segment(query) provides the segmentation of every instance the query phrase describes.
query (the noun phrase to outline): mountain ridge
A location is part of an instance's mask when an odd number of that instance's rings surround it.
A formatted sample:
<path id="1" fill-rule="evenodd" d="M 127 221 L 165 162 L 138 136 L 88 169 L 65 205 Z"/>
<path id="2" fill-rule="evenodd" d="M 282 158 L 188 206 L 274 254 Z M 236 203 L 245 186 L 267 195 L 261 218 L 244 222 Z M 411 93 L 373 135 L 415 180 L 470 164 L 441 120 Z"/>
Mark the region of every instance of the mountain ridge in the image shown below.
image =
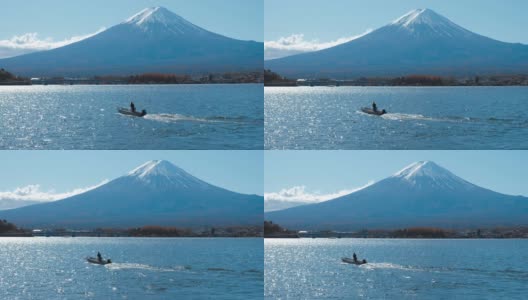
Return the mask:
<path id="1" fill-rule="evenodd" d="M 145 9 L 124 21 L 86 39 L 55 49 L 31 53 L 9 58 L 0 59 L 0 66 L 11 71 L 20 76 L 37 77 L 49 77 L 54 76 L 77 77 L 101 75 L 129 75 L 152 72 L 161 73 L 197 74 L 212 73 L 239 72 L 262 70 L 263 43 L 238 40 L 208 31 L 192 23 L 162 7 L 154 7 Z"/>
<path id="2" fill-rule="evenodd" d="M 94 189 L 71 197 L 51 202 L 37 204 L 10 210 L 0 211 L 0 218 L 8 219 L 19 226 L 42 227 L 94 228 L 99 227 L 137 227 L 147 225 L 182 226 L 191 227 L 208 226 L 255 225 L 262 223 L 263 196 L 242 194 L 209 184 L 199 179 L 166 161 L 149 161 L 128 173 Z"/>
<path id="3" fill-rule="evenodd" d="M 331 77 L 346 78 L 355 78 L 369 76 L 402 76 L 414 74 L 449 76 L 467 76 L 528 73 L 528 45 L 501 42 L 472 32 L 429 9 L 418 9 L 410 12 L 390 23 L 352 41 L 322 50 L 265 61 L 265 67 L 286 77 L 309 78 Z"/>
<path id="4" fill-rule="evenodd" d="M 266 213 L 265 218 L 290 228 L 355 230 L 364 229 L 392 229 L 419 226 L 432 226 L 446 228 L 460 228 L 485 226 L 528 225 L 528 197 L 501 194 L 473 184 L 455 175 L 449 171 L 431 162 L 419 162 L 410 165 L 400 171 L 365 188 L 353 193 L 317 204 L 312 204 Z"/>

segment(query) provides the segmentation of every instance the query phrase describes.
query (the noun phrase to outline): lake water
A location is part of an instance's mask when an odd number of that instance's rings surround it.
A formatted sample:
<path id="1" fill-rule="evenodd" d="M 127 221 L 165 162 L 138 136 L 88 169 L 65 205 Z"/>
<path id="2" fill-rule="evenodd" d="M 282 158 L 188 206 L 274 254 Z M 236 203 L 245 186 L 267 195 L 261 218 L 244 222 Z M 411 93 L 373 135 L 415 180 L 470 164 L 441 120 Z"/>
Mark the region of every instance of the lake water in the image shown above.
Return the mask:
<path id="1" fill-rule="evenodd" d="M 528 149 L 528 87 L 278 87 L 265 87 L 265 149 Z M 388 114 L 378 117 L 361 112 L 361 107 L 369 106 L 376 101 L 379 109 L 386 109 Z"/>
<path id="2" fill-rule="evenodd" d="M 265 298 L 270 299 L 421 299 L 525 299 L 528 294 L 528 240 L 425 240 L 395 239 L 265 239 Z M 360 259 L 366 258 L 369 263 L 361 266 L 342 263 L 340 259 L 344 256 L 351 257 L 355 251 Z"/>
<path id="3" fill-rule="evenodd" d="M 91 85 L 77 86 L 0 86 L 0 149 L 255 149 L 263 149 L 263 86 L 259 84 L 235 84 L 219 85 L 134 85 L 100 86 Z M 147 109 L 148 114 L 143 118 L 122 115 L 117 113 L 117 107 L 128 107 L 131 101 L 135 103 L 137 110 Z"/>
<path id="4" fill-rule="evenodd" d="M 205 239 L 179 238 L 51 238 L 0 238 L 0 299 L 189 299 L 258 299 L 263 297 L 263 240 L 259 238 L 238 239 L 218 238 Z M 91 264 L 85 261 L 85 256 L 95 256 L 98 251 L 112 259 L 114 263 L 104 266 Z"/>

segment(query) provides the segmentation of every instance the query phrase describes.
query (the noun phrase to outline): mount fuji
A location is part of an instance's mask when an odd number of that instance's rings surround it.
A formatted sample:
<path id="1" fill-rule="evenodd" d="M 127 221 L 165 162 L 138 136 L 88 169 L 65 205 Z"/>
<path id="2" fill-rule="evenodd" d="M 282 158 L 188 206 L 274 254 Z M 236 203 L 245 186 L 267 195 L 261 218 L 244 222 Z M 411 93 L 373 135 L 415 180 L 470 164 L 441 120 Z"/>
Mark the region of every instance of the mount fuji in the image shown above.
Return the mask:
<path id="1" fill-rule="evenodd" d="M 263 43 L 252 41 L 243 41 L 230 38 L 208 31 L 193 24 L 163 7 L 154 7 L 145 9 L 121 23 L 89 38 L 72 44 L 51 50 L 33 53 L 0 60 L 0 66 L 20 76 L 67 76 L 74 77 L 100 75 L 128 75 L 149 72 L 197 74 L 208 72 L 262 71 Z"/>
<path id="2" fill-rule="evenodd" d="M 300 206 L 283 210 L 266 213 L 264 218 L 290 228 L 303 229 L 331 229 L 346 230 L 369 229 L 392 229 L 419 226 L 431 226 L 445 228 L 465 228 L 528 225 L 528 197 L 505 195 L 474 185 L 432 162 L 423 161 L 414 163 L 393 175 L 354 193 L 321 203 Z"/>
<path id="3" fill-rule="evenodd" d="M 148 225 L 177 226 L 195 227 L 202 226 L 261 225 L 263 218 L 263 196 L 240 194 L 211 185 L 195 177 L 166 161 L 149 161 L 125 175 L 87 192 L 58 201 L 32 205 L 10 210 L 0 211 L 0 217 L 23 227 L 56 227 L 79 228 L 112 227 L 132 227 Z"/>
<path id="4" fill-rule="evenodd" d="M 413 74 L 456 76 L 465 76 L 528 73 L 528 45 L 501 42 L 469 31 L 454 23 L 430 9 L 417 9 L 406 14 L 393 22 L 359 38 L 328 49 L 266 61 L 265 67 L 286 76 L 316 78 L 327 77 L 350 78 L 366 76 L 399 76 Z"/>

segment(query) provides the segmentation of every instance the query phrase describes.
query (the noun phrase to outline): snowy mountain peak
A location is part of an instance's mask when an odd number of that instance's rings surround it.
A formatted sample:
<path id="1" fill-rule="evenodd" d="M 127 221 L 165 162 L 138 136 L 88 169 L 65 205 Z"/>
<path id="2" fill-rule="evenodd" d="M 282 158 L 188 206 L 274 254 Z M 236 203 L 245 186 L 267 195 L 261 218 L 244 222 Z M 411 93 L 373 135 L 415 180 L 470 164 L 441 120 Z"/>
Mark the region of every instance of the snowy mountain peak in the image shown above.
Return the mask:
<path id="1" fill-rule="evenodd" d="M 151 8 L 146 8 L 131 17 L 124 22 L 126 23 L 140 25 L 147 23 L 151 23 L 158 22 L 166 24 L 170 23 L 175 18 L 182 18 L 167 9 L 162 7 L 149 7 Z"/>
<path id="2" fill-rule="evenodd" d="M 151 8 L 146 8 L 142 10 L 136 14 L 126 20 L 124 23 L 131 23 L 140 25 L 141 24 L 148 20 L 148 18 L 152 16 L 155 12 L 160 10 L 161 7 L 149 7 Z"/>
<path id="3" fill-rule="evenodd" d="M 472 33 L 432 10 L 427 8 L 425 9 L 416 9 L 409 12 L 396 20 L 389 25 L 404 29 L 412 32 L 419 33 L 425 29 L 432 31 L 442 36 L 454 37 L 462 34 L 465 35 Z"/>
<path id="4" fill-rule="evenodd" d="M 144 30 L 149 30 L 153 26 L 161 26 L 166 28 L 175 33 L 181 34 L 198 33 L 206 32 L 205 30 L 195 25 L 178 15 L 163 7 L 149 7 L 151 8 L 146 8 L 126 20 L 123 24 L 128 24 L 136 26 Z"/>
<path id="5" fill-rule="evenodd" d="M 412 185 L 429 186 L 433 186 L 450 189 L 463 187 L 468 188 L 473 186 L 473 185 L 452 173 L 448 170 L 431 161 L 418 161 L 406 167 L 393 175 L 391 178 L 395 178 Z"/>
<path id="6" fill-rule="evenodd" d="M 190 188 L 193 187 L 206 187 L 210 185 L 193 176 L 182 169 L 165 160 L 152 160 L 141 165 L 128 173 L 128 177 L 132 177 L 144 183 L 159 186 L 166 186 Z"/>
<path id="7" fill-rule="evenodd" d="M 412 164 L 406 167 L 394 174 L 394 177 L 398 177 L 407 179 L 411 179 L 412 177 L 423 176 L 435 176 L 439 173 L 450 172 L 442 168 L 433 162 L 431 161 L 419 161 Z"/>
<path id="8" fill-rule="evenodd" d="M 392 24 L 407 27 L 413 24 L 417 24 L 422 23 L 432 25 L 440 21 L 442 21 L 442 17 L 433 11 L 429 9 L 415 9 L 395 20 Z"/>
<path id="9" fill-rule="evenodd" d="M 148 176 L 156 175 L 160 175 L 169 176 L 175 172 L 177 173 L 183 171 L 177 167 L 166 161 L 162 160 L 151 160 L 141 165 L 130 172 L 129 171 L 129 175 L 135 176 L 141 178 Z"/>

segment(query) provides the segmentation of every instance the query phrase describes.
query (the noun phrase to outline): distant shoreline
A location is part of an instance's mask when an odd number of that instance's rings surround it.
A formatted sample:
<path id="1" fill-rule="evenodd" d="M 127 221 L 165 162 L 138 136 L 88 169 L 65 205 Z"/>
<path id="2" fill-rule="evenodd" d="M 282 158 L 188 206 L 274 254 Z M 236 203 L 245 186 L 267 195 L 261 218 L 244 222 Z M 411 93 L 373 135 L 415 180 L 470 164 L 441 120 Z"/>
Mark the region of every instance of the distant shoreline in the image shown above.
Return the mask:
<path id="1" fill-rule="evenodd" d="M 53 228 L 30 229 L 26 228 L 20 228 L 11 223 L 0 221 L 0 230 L 0 237 L 115 237 L 160 238 L 164 237 L 171 238 L 178 238 L 182 237 L 195 238 L 214 238 L 221 237 L 230 238 L 253 237 L 263 237 L 263 231 L 261 227 L 256 225 L 244 225 L 225 227 L 213 227 L 189 228 L 166 226 L 148 225 L 140 227 L 122 228 L 103 228 L 81 229 Z"/>
<path id="2" fill-rule="evenodd" d="M 379 229 L 375 230 L 345 231 L 299 231 L 298 235 L 303 238 L 329 238 L 333 239 L 346 238 L 385 238 L 390 239 L 399 238 L 422 239 L 509 239 L 513 238 L 528 239 L 528 227 L 519 226 L 519 227 L 500 228 L 446 229 L 430 227 L 417 227 L 387 230 Z"/>
<path id="3" fill-rule="evenodd" d="M 326 77 L 318 77 L 302 79 L 303 78 L 290 78 L 284 77 L 270 70 L 264 70 L 264 84 L 268 87 L 292 87 L 307 86 L 311 87 L 320 86 L 334 87 L 347 86 L 380 86 L 385 87 L 408 86 L 416 87 L 445 86 L 528 86 L 528 74 L 510 74 L 506 75 L 500 74 L 495 75 L 455 76 L 442 76 L 423 74 L 411 74 L 391 77 L 387 76 L 369 77 L 362 77 L 346 79 L 341 79 Z"/>
<path id="4" fill-rule="evenodd" d="M 264 77 L 263 72 L 257 71 L 238 72 L 206 74 L 198 75 L 159 73 L 147 73 L 132 75 L 98 75 L 82 77 L 53 76 L 47 77 L 32 77 L 32 78 L 16 76 L 1 68 L 0 86 L 19 85 L 127 85 L 174 84 L 264 84 Z"/>
<path id="5" fill-rule="evenodd" d="M 330 239 L 353 238 L 381 238 L 392 239 L 399 238 L 422 239 L 510 239 L 514 238 L 521 239 L 528 239 L 528 226 L 523 225 L 508 227 L 477 227 L 457 229 L 448 229 L 433 227 L 413 227 L 394 229 L 368 229 L 344 231 L 317 229 L 319 230 L 295 230 L 287 229 L 271 221 L 264 221 L 264 238 L 325 238 Z"/>
<path id="6" fill-rule="evenodd" d="M 246 239 L 257 238 L 264 238 L 261 236 L 216 236 L 212 237 L 212 236 L 208 237 L 202 236 L 187 236 L 183 237 L 173 236 L 72 236 L 51 236 L 29 235 L 0 235 L 0 238 L 7 238 L 12 237 L 17 238 L 21 237 L 36 238 L 48 238 L 52 237 L 71 238 L 179 238 L 186 239 L 184 238 L 192 239 L 225 238 L 241 239 L 248 238 Z"/>
<path id="7" fill-rule="evenodd" d="M 235 82 L 231 83 L 132 83 L 134 84 L 128 83 L 82 83 L 68 84 L 64 83 L 64 84 L 59 83 L 41 84 L 10 84 L 0 83 L 0 86 L 128 86 L 151 85 L 168 85 L 166 86 L 173 85 L 241 85 L 260 84 L 264 84 L 261 82 L 246 82 L 238 83 Z"/>
<path id="8" fill-rule="evenodd" d="M 265 236 L 264 239 L 377 239 L 396 240 L 401 239 L 424 240 L 432 239 L 437 240 L 502 240 L 506 239 L 511 240 L 513 239 L 524 240 L 528 239 L 528 237 L 506 237 L 502 238 L 494 237 L 487 238 L 483 237 L 461 237 L 457 238 L 453 237 L 446 237 L 442 238 L 438 237 L 437 238 L 433 237 L 393 237 L 395 238 L 387 237 L 343 237 L 339 238 L 327 237 L 318 237 L 314 238 L 308 237 L 289 237 L 269 236 Z"/>
<path id="9" fill-rule="evenodd" d="M 351 85 L 353 84 L 347 85 L 314 85 L 310 86 L 310 85 L 286 84 L 264 84 L 265 87 L 524 87 L 528 86 L 528 84 L 510 85 Z"/>

